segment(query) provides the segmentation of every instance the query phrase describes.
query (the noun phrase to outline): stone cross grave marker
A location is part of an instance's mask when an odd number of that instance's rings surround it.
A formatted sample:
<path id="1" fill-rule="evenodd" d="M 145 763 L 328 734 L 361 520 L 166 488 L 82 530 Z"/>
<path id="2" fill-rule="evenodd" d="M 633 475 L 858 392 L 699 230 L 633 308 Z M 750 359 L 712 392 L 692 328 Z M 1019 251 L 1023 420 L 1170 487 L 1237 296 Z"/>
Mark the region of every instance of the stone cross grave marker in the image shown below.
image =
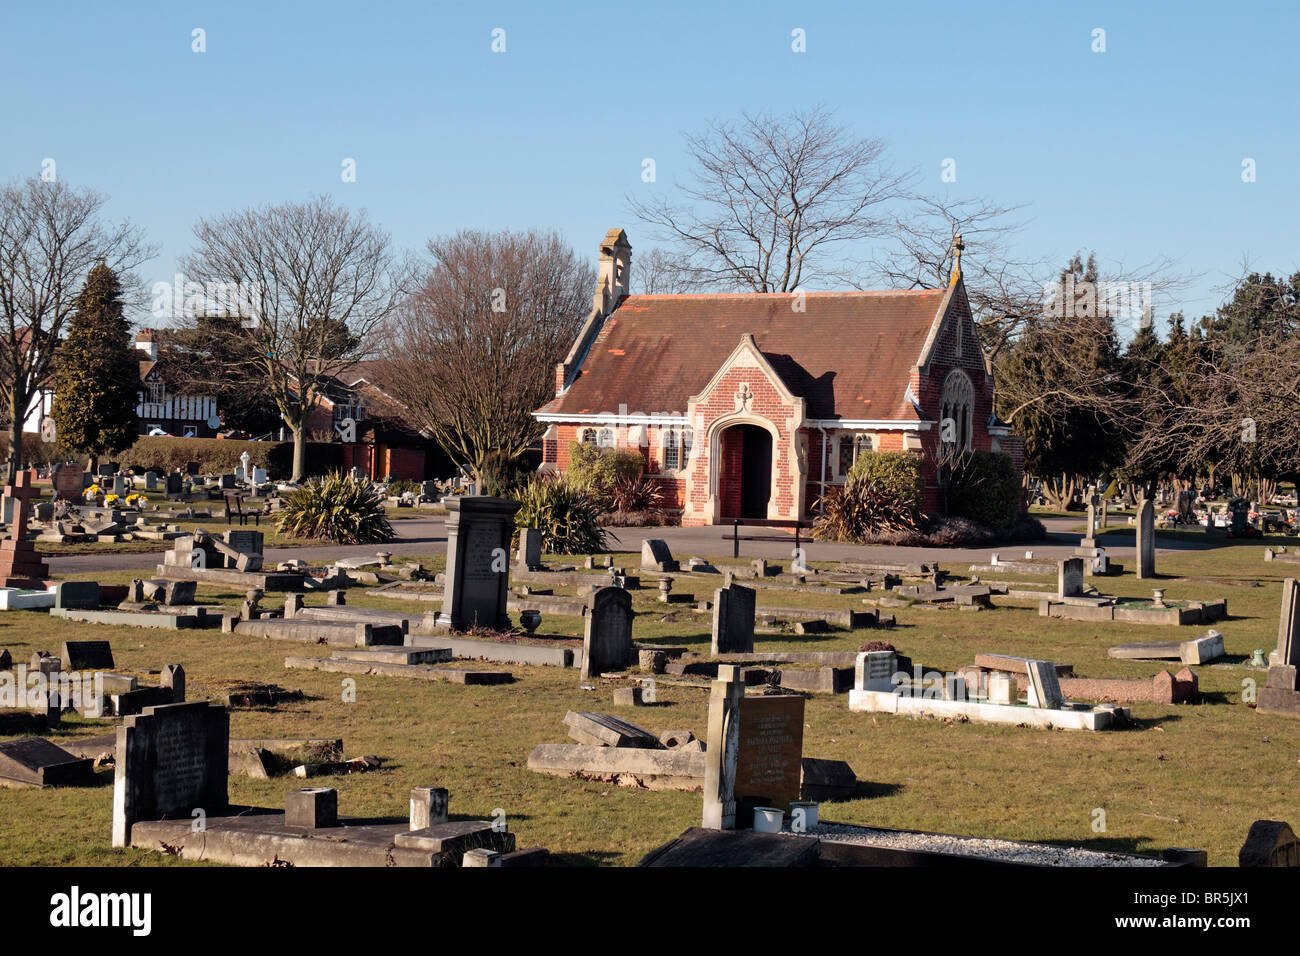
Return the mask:
<path id="1" fill-rule="evenodd" d="M 509 557 L 514 535 L 514 515 L 521 505 L 509 499 L 480 496 L 458 496 L 446 498 L 448 539 L 443 608 L 438 618 L 439 625 L 458 630 L 473 627 L 504 628 L 510 626 L 506 607 L 509 594 Z"/>
<path id="2" fill-rule="evenodd" d="M 17 473 L 15 484 L 4 486 L 4 496 L 15 500 L 15 511 L 6 536 L 0 543 L 0 586 L 15 587 L 40 588 L 50 572 L 47 564 L 42 561 L 32 542 L 27 540 L 27 529 L 32 499 L 37 496 L 34 470 L 26 469 Z"/>
<path id="3" fill-rule="evenodd" d="M 112 828 L 112 846 L 129 846 L 132 825 L 138 820 L 189 817 L 196 808 L 211 816 L 223 812 L 228 806 L 227 761 L 229 738 L 229 717 L 226 709 L 201 702 L 162 705 L 145 708 L 142 714 L 125 718 L 117 731 Z"/>
<path id="4" fill-rule="evenodd" d="M 756 593 L 754 589 L 733 583 L 726 587 L 715 590 L 712 629 L 712 654 L 733 653 L 752 653 L 754 649 L 754 640 Z"/>
<path id="5" fill-rule="evenodd" d="M 604 672 L 622 670 L 629 666 L 637 659 L 632 642 L 632 626 L 633 616 L 631 596 L 625 589 L 614 587 L 600 587 L 589 596 L 589 610 L 585 617 L 583 655 L 581 674 L 584 678 L 595 677 Z"/>

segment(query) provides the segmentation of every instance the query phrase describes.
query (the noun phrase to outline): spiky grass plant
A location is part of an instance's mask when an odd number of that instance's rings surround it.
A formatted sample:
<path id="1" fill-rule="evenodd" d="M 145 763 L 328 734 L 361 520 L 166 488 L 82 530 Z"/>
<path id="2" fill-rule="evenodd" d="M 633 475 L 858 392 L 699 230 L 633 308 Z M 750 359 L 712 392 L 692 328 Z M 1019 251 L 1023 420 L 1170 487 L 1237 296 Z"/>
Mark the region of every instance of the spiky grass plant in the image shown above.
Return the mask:
<path id="1" fill-rule="evenodd" d="M 522 528 L 535 528 L 541 532 L 543 550 L 550 553 L 565 554 L 591 554 L 605 551 L 608 533 L 599 524 L 600 509 L 587 492 L 564 481 L 536 475 L 515 497 L 522 504 L 515 516 L 516 526 Z"/>
<path id="2" fill-rule="evenodd" d="M 308 479 L 299 489 L 289 492 L 278 515 L 278 528 L 281 534 L 296 538 L 331 541 L 340 544 L 362 544 L 387 542 L 394 539 L 395 533 L 385 514 L 383 497 L 378 487 L 367 479 L 357 479 L 350 474 L 342 474 L 335 472 L 324 477 Z"/>

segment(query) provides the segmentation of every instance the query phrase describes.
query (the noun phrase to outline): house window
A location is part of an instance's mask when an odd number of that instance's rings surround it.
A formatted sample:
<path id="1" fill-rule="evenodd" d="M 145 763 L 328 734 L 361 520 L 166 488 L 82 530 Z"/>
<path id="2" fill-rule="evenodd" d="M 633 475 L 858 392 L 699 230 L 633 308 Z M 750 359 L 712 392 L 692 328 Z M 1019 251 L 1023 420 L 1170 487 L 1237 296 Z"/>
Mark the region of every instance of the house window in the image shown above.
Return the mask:
<path id="1" fill-rule="evenodd" d="M 183 428 L 183 437 L 190 438 L 194 438 L 198 437 L 197 432 L 197 426 L 193 425 L 185 425 Z"/>
<path id="2" fill-rule="evenodd" d="M 606 427 L 599 430 L 596 440 L 596 444 L 603 449 L 615 447 L 614 429 Z"/>
<path id="3" fill-rule="evenodd" d="M 595 445 L 597 441 L 596 430 L 589 428 L 584 428 L 579 433 L 579 443 L 586 445 Z"/>
<path id="4" fill-rule="evenodd" d="M 942 449 L 949 452 L 960 452 L 970 450 L 972 439 L 973 407 L 973 385 L 965 372 L 954 368 L 945 379 L 941 397 L 940 420 L 940 440 Z"/>
<path id="5" fill-rule="evenodd" d="M 693 440 L 693 430 L 688 427 L 680 429 L 664 429 L 663 436 L 663 471 L 668 472 L 674 472 L 684 469 L 688 464 L 690 451 Z"/>
<path id="6" fill-rule="evenodd" d="M 850 470 L 860 454 L 872 451 L 872 439 L 870 435 L 842 435 L 839 440 L 838 469 L 837 475 L 841 479 L 846 479 Z"/>
<path id="7" fill-rule="evenodd" d="M 163 403 L 165 400 L 166 392 L 165 383 L 160 379 L 156 377 L 151 377 L 147 383 L 148 395 L 148 401 L 151 403 Z"/>
<path id="8" fill-rule="evenodd" d="M 340 422 L 350 418 L 355 421 L 361 421 L 365 416 L 365 408 L 360 402 L 354 403 L 335 405 L 333 412 L 334 421 Z"/>

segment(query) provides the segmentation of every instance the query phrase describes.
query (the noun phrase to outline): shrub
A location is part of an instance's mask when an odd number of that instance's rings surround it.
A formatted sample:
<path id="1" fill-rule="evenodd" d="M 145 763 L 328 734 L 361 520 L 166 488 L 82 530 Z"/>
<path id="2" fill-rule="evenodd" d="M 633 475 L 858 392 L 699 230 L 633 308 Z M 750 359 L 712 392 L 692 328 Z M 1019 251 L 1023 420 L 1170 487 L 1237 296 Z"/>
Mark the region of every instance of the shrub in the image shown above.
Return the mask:
<path id="1" fill-rule="evenodd" d="M 1001 530 L 1010 527 L 1017 517 L 1020 494 L 1020 485 L 1011 456 L 1006 453 L 976 451 L 962 453 L 952 460 L 947 495 L 947 513 L 949 517 L 965 518 L 987 528 Z"/>
<path id="2" fill-rule="evenodd" d="M 499 449 L 494 449 L 485 454 L 479 475 L 479 490 L 482 495 L 497 497 L 514 497 L 527 484 L 530 468 L 528 464 L 520 459 L 512 458 Z"/>
<path id="3" fill-rule="evenodd" d="M 417 481 L 406 479 L 392 479 L 387 484 L 387 494 L 391 497 L 401 497 L 404 493 L 409 493 L 418 495 L 421 490 L 421 484 Z"/>
<path id="4" fill-rule="evenodd" d="M 310 478 L 298 489 L 286 494 L 278 519 L 280 533 L 297 538 L 327 540 L 341 544 L 381 543 L 391 541 L 396 535 L 385 514 L 383 497 L 377 485 L 364 478 L 359 480 L 350 475 L 335 472 L 320 478 Z"/>
<path id="5" fill-rule="evenodd" d="M 921 506 L 923 485 L 920 456 L 908 452 L 876 452 L 860 454 L 851 469 L 845 486 L 856 480 L 863 484 L 871 484 L 888 498 L 905 505 L 909 508 L 914 519 L 919 516 Z"/>
<path id="6" fill-rule="evenodd" d="M 869 536 L 884 534 L 914 536 L 920 531 L 917 513 L 918 497 L 915 501 L 905 492 L 901 494 L 860 475 L 851 475 L 844 486 L 833 489 L 820 500 L 820 513 L 814 521 L 812 533 L 816 540 L 864 542 Z"/>
<path id="7" fill-rule="evenodd" d="M 292 474 L 293 442 L 259 442 L 228 439 L 212 439 L 142 436 L 130 447 L 115 457 L 123 466 L 132 468 L 138 473 L 151 470 L 164 474 L 173 471 L 184 471 L 188 461 L 198 461 L 201 474 L 231 473 L 241 464 L 241 455 L 246 451 L 250 457 L 250 467 L 264 467 L 272 479 L 286 479 Z M 343 445 L 336 443 L 308 443 L 306 450 L 306 470 L 308 474 L 323 475 L 343 468 Z"/>
<path id="8" fill-rule="evenodd" d="M 571 485 L 588 493 L 604 511 L 610 506 L 614 490 L 620 479 L 639 477 L 644 470 L 644 460 L 639 451 L 631 449 L 603 448 L 573 441 L 570 446 L 568 466 L 565 477 Z"/>
<path id="9" fill-rule="evenodd" d="M 638 475 L 633 477 L 622 477 L 614 485 L 610 497 L 613 510 L 624 512 L 654 512 L 663 509 L 664 496 L 659 483 L 655 478 L 645 475 Z"/>
<path id="10" fill-rule="evenodd" d="M 608 534 L 598 523 L 600 510 L 585 491 L 564 480 L 558 480 L 542 475 L 534 475 L 527 485 L 514 496 L 522 504 L 515 517 L 517 527 L 538 529 L 541 533 L 542 547 L 546 552 L 560 554 L 590 554 L 604 551 Z"/>

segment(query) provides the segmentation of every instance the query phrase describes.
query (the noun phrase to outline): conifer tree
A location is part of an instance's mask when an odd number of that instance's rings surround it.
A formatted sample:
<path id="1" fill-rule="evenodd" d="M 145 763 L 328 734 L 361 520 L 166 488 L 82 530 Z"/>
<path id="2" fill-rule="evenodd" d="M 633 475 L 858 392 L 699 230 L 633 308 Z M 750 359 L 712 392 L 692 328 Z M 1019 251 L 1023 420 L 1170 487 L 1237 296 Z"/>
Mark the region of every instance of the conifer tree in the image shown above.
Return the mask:
<path id="1" fill-rule="evenodd" d="M 137 404 L 139 385 L 139 368 L 123 309 L 121 284 L 117 274 L 102 262 L 92 268 L 75 303 L 67 337 L 59 345 L 56 361 L 55 394 L 52 412 L 60 445 L 71 452 L 89 455 L 92 469 L 101 455 L 115 453 L 132 445 L 138 436 Z"/>

